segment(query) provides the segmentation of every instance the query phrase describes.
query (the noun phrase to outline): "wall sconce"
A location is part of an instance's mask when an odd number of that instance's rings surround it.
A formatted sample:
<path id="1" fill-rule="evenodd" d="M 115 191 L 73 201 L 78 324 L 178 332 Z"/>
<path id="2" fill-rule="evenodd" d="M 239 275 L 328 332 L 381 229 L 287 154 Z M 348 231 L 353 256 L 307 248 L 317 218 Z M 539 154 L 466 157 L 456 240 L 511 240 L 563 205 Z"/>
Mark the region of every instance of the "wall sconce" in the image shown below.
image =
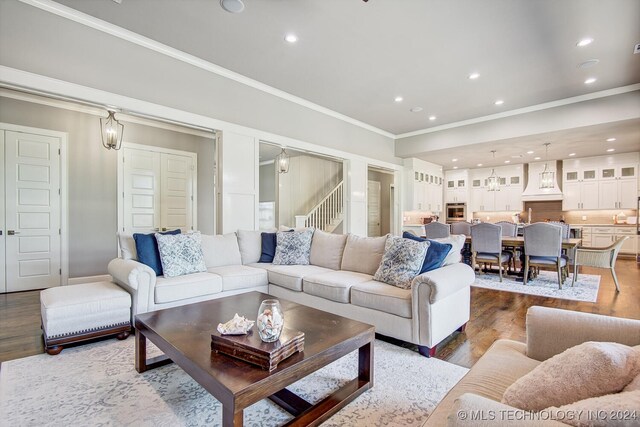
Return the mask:
<path id="1" fill-rule="evenodd" d="M 290 158 L 288 154 L 286 152 L 284 148 L 283 148 L 280 154 L 276 157 L 276 161 L 278 166 L 279 173 L 288 173 L 289 168 Z"/>
<path id="2" fill-rule="evenodd" d="M 108 118 L 100 118 L 101 133 L 102 145 L 109 150 L 111 149 L 118 150 L 121 148 L 124 128 L 124 125 L 115 118 L 115 111 L 108 111 Z"/>

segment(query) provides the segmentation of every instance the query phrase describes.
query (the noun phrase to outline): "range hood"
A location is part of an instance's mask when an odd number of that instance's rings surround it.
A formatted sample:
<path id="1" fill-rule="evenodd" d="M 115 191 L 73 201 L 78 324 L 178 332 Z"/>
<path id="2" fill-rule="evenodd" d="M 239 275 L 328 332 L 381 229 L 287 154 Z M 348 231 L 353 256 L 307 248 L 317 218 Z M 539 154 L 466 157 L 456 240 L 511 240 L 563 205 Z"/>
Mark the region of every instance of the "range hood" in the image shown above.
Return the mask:
<path id="1" fill-rule="evenodd" d="M 558 185 L 559 170 L 557 161 L 544 162 L 528 163 L 528 180 L 526 188 L 522 195 L 522 201 L 548 201 L 563 200 L 563 195 Z M 547 164 L 547 170 L 554 173 L 553 188 L 540 189 L 540 175 L 544 170 L 545 164 Z"/>

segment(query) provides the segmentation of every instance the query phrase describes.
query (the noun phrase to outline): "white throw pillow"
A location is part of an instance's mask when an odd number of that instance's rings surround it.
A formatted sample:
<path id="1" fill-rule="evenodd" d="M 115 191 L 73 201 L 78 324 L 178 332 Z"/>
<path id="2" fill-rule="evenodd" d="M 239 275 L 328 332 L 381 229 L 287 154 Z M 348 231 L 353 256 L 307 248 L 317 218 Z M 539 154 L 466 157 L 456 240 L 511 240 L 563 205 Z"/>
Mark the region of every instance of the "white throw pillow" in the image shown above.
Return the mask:
<path id="1" fill-rule="evenodd" d="M 311 243 L 314 229 L 309 228 L 302 231 L 282 232 L 277 232 L 277 240 L 275 253 L 273 261 L 273 265 L 309 265 Z"/>
<path id="2" fill-rule="evenodd" d="M 343 254 L 341 266 L 342 270 L 357 272 L 365 274 L 374 275 L 379 267 L 384 252 L 387 236 L 375 237 L 363 237 L 349 234 L 347 240 Z"/>
<path id="3" fill-rule="evenodd" d="M 201 246 L 206 268 L 211 268 L 232 265 L 242 265 L 241 255 L 238 243 L 238 239 L 235 233 L 228 233 L 223 235 L 201 235 Z"/>
<path id="4" fill-rule="evenodd" d="M 582 400 L 619 392 L 633 380 L 640 372 L 640 347 L 631 347 L 618 343 L 596 342 L 587 342 L 568 349 L 544 361 L 530 372 L 517 380 L 504 393 L 502 402 L 523 410 L 538 411 L 550 407 L 558 407 Z"/>
<path id="5" fill-rule="evenodd" d="M 443 262 L 442 266 L 459 263 L 462 259 L 461 252 L 465 243 L 466 237 L 465 235 L 450 235 L 449 237 L 443 238 L 429 239 L 441 243 L 448 243 L 452 245 L 451 249 Z"/>
<path id="6" fill-rule="evenodd" d="M 559 407 L 552 407 L 544 410 L 545 414 L 550 414 L 563 423 L 574 426 L 581 427 L 636 426 L 640 424 L 640 390 L 611 394 L 590 398 Z"/>
<path id="7" fill-rule="evenodd" d="M 163 269 L 163 273 L 165 277 L 174 277 L 193 273 L 206 271 L 206 267 L 201 246 L 201 236 L 200 232 L 192 232 L 194 233 L 171 235 L 163 235 L 156 232 L 155 236 L 158 244 L 158 248 Z"/>
<path id="8" fill-rule="evenodd" d="M 261 254 L 262 236 L 261 237 L 262 231 L 258 230 L 238 230 L 237 235 L 238 244 L 241 256 L 242 264 L 244 265 L 259 262 Z"/>
<path id="9" fill-rule="evenodd" d="M 423 264 L 430 243 L 427 241 L 420 242 L 395 236 L 388 236 L 385 245 L 385 251 L 380 264 L 374 276 L 374 280 L 382 282 L 404 289 L 410 289 L 412 281 L 419 273 Z"/>
<path id="10" fill-rule="evenodd" d="M 132 234 L 117 233 L 120 250 L 121 254 L 121 258 L 125 260 L 137 260 L 137 253 L 134 239 Z"/>
<path id="11" fill-rule="evenodd" d="M 313 235 L 310 253 L 310 264 L 335 270 L 340 270 L 343 253 L 347 239 L 347 235 L 341 234 L 335 234 L 329 233 L 316 229 Z"/>

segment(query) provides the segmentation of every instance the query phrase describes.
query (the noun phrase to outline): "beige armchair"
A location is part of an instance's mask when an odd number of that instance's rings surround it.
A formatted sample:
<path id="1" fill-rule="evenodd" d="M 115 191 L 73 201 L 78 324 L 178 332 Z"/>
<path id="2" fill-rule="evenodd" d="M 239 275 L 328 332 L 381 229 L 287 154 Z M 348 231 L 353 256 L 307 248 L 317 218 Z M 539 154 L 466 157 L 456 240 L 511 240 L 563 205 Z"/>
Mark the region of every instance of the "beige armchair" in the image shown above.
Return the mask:
<path id="1" fill-rule="evenodd" d="M 576 249 L 574 267 L 574 272 L 572 280 L 572 286 L 573 286 L 578 277 L 579 266 L 584 266 L 600 268 L 606 268 L 610 269 L 616 287 L 616 291 L 620 292 L 619 284 L 617 278 L 614 267 L 619 252 L 625 240 L 629 238 L 627 235 L 619 239 L 611 245 L 605 248 L 592 248 L 584 247 Z"/>

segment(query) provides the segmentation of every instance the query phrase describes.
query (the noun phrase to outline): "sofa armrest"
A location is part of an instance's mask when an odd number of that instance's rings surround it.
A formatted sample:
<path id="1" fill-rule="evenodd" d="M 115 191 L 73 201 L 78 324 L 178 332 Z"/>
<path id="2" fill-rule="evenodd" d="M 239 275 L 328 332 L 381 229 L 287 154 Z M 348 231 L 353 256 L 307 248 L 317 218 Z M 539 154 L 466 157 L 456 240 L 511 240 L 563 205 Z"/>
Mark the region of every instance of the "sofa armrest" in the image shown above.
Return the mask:
<path id="1" fill-rule="evenodd" d="M 615 342 L 631 346 L 640 345 L 640 320 L 627 319 L 587 313 L 536 306 L 528 308 L 526 322 L 527 344 L 527 356 L 536 360 L 543 361 L 572 347 L 588 341 L 609 342 Z"/>
<path id="2" fill-rule="evenodd" d="M 150 267 L 134 260 L 126 260 L 119 258 L 115 258 L 108 265 L 108 272 L 113 278 L 114 282 L 120 286 L 132 295 L 132 317 L 136 314 L 147 312 L 151 310 L 153 306 L 153 300 L 156 281 L 156 274 Z"/>
<path id="3" fill-rule="evenodd" d="M 432 304 L 439 300 L 443 299 L 450 295 L 455 293 L 462 289 L 471 285 L 475 279 L 475 274 L 472 268 L 466 264 L 462 263 L 455 263 L 419 275 L 413 280 L 412 289 L 413 297 L 417 298 L 419 288 L 427 286 L 429 290 L 428 295 L 429 302 Z"/>
<path id="4" fill-rule="evenodd" d="M 451 427 L 472 426 L 476 427 L 495 426 L 541 426 L 545 427 L 560 426 L 567 426 L 564 423 L 543 417 L 537 418 L 532 412 L 519 409 L 513 407 L 472 393 L 466 393 L 455 399 L 451 412 L 447 418 L 447 425 Z"/>

